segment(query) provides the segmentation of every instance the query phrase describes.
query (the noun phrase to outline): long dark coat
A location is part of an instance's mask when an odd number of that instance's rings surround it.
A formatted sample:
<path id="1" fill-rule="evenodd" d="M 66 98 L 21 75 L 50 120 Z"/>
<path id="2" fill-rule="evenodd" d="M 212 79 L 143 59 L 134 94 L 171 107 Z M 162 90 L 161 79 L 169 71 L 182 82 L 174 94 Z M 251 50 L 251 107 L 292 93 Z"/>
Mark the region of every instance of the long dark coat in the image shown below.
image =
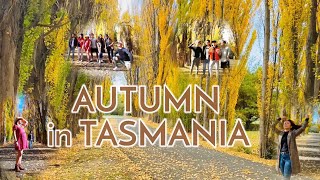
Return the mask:
<path id="1" fill-rule="evenodd" d="M 305 121 L 302 126 L 298 129 L 290 131 L 288 134 L 287 138 L 290 157 L 292 170 L 292 174 L 296 174 L 300 172 L 301 172 L 301 170 L 298 152 L 296 141 L 296 137 L 300 135 L 301 133 L 305 131 L 305 130 L 308 125 L 308 121 Z M 276 128 L 274 128 L 277 134 L 279 135 L 278 140 L 279 144 L 278 142 L 277 159 L 277 163 L 276 168 L 278 172 L 282 172 L 280 170 L 280 158 L 281 140 L 282 136 L 284 133 L 284 131 L 282 131 Z M 277 125 L 276 123 L 275 126 Z"/>

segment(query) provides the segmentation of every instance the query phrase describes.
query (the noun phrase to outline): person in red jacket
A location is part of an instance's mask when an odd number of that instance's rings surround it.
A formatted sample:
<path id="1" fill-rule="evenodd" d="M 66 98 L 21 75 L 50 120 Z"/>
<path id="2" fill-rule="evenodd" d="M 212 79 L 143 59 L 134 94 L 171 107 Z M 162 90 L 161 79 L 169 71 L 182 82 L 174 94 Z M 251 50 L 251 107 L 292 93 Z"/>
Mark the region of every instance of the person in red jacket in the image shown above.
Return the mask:
<path id="1" fill-rule="evenodd" d="M 91 39 L 90 41 L 88 34 L 86 37 L 85 35 L 84 48 L 84 49 L 87 55 L 87 60 L 90 61 L 91 59 L 91 55 L 90 57 L 91 53 Z"/>
<path id="2" fill-rule="evenodd" d="M 209 65 L 209 73 L 211 77 L 212 71 L 213 66 L 215 66 L 216 72 L 216 76 L 218 79 L 219 75 L 219 62 L 220 58 L 219 53 L 220 55 L 220 50 L 218 46 L 216 41 L 214 41 L 216 40 L 212 41 L 212 45 L 210 49 L 209 50 L 209 56 L 210 60 Z"/>
<path id="3" fill-rule="evenodd" d="M 81 61 L 82 61 L 83 55 L 83 50 L 84 52 L 83 46 L 85 39 L 84 41 L 84 36 L 85 35 L 81 34 L 80 35 L 78 38 L 78 60 Z"/>

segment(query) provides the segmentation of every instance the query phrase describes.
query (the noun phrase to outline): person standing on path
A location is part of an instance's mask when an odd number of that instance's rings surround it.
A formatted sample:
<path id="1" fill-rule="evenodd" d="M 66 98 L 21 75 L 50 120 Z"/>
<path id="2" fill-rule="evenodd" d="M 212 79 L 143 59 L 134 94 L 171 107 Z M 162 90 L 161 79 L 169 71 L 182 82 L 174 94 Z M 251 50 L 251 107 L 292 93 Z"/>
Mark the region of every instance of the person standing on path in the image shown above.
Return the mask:
<path id="1" fill-rule="evenodd" d="M 203 74 L 204 76 L 207 68 L 209 71 L 209 60 L 210 62 L 209 58 L 210 60 L 209 55 L 209 50 L 211 46 L 211 42 L 212 41 L 208 40 L 207 39 L 206 44 L 203 48 L 203 59 L 202 57 L 203 61 Z M 210 72 L 207 73 L 210 75 Z"/>
<path id="2" fill-rule="evenodd" d="M 301 170 L 298 151 L 296 141 L 296 137 L 300 135 L 301 133 L 305 131 L 305 130 L 308 125 L 309 120 L 309 116 L 307 116 L 302 126 L 297 125 L 291 120 L 287 120 L 286 117 L 280 118 L 277 119 L 278 122 L 274 123 L 274 125 L 275 133 L 279 135 L 278 146 L 278 157 L 276 169 L 282 174 L 284 179 L 290 179 L 291 175 L 296 174 L 297 174 L 302 171 Z M 281 120 L 283 123 L 283 130 L 279 130 L 276 126 Z"/>
<path id="3" fill-rule="evenodd" d="M 109 60 L 110 64 L 112 61 L 111 61 L 113 57 L 113 48 L 114 50 L 113 45 L 114 44 L 112 40 L 107 33 L 105 36 L 105 43 L 106 51 L 108 55 Z"/>
<path id="4" fill-rule="evenodd" d="M 220 58 L 219 53 L 220 55 L 220 50 L 217 44 L 217 41 L 215 40 L 213 40 L 211 46 L 209 50 L 209 60 L 210 58 L 209 67 L 209 73 L 211 77 L 212 73 L 212 69 L 214 65 L 215 66 L 216 72 L 216 77 L 218 80 L 219 76 L 219 62 Z"/>
<path id="5" fill-rule="evenodd" d="M 15 123 L 13 127 L 13 131 L 15 143 L 15 149 L 17 152 L 16 160 L 15 169 L 16 172 L 20 172 L 20 170 L 24 170 L 24 169 L 21 164 L 22 162 L 22 160 L 23 150 L 28 149 L 28 144 L 27 137 L 26 133 L 24 129 L 28 124 L 28 121 L 21 117 L 17 117 L 19 118 L 16 118 Z"/>
<path id="6" fill-rule="evenodd" d="M 32 149 L 34 140 L 34 136 L 33 131 L 30 131 L 28 137 L 29 145 L 29 149 Z"/>
<path id="7" fill-rule="evenodd" d="M 91 61 L 91 39 L 90 41 L 88 34 L 87 36 L 86 34 L 84 43 L 83 48 L 85 51 L 87 55 L 87 60 L 90 61 Z"/>
<path id="8" fill-rule="evenodd" d="M 105 53 L 105 41 L 102 34 L 100 34 L 98 38 L 99 42 L 100 40 L 101 46 L 101 52 L 104 53 Z"/>
<path id="9" fill-rule="evenodd" d="M 68 58 L 70 57 L 70 53 L 72 53 L 72 61 L 74 61 L 74 57 L 75 49 L 78 45 L 78 43 L 76 35 L 73 33 L 71 36 L 70 40 L 69 41 L 69 49 Z"/>
<path id="10" fill-rule="evenodd" d="M 91 46 L 91 58 L 90 62 L 93 61 L 93 54 L 95 51 L 97 60 L 98 62 L 98 50 L 97 43 L 97 39 L 95 38 L 93 33 L 90 34 Z"/>
<path id="11" fill-rule="evenodd" d="M 82 34 L 81 33 L 77 40 L 78 42 L 78 60 L 81 61 L 82 61 L 83 55 L 83 49 L 84 39 L 84 35 Z"/>
<path id="12" fill-rule="evenodd" d="M 196 65 L 197 69 L 197 73 L 198 75 L 200 61 L 203 56 L 202 54 L 201 41 L 197 40 L 196 40 L 194 44 L 193 43 L 187 47 L 193 51 L 191 61 L 191 67 L 190 72 L 192 76 L 193 70 L 194 65 Z M 196 46 L 193 45 L 195 44 Z"/>
<path id="13" fill-rule="evenodd" d="M 220 60 L 221 64 L 221 68 L 222 68 L 224 72 L 226 68 L 227 69 L 230 71 L 230 62 L 229 58 L 230 54 L 230 49 L 227 45 L 227 42 L 223 40 L 222 42 L 221 40 L 221 56 Z"/>
<path id="14" fill-rule="evenodd" d="M 102 46 L 102 42 L 100 38 L 97 40 L 98 56 L 99 54 L 98 61 L 99 64 L 103 62 L 103 57 L 102 48 L 103 50 Z"/>

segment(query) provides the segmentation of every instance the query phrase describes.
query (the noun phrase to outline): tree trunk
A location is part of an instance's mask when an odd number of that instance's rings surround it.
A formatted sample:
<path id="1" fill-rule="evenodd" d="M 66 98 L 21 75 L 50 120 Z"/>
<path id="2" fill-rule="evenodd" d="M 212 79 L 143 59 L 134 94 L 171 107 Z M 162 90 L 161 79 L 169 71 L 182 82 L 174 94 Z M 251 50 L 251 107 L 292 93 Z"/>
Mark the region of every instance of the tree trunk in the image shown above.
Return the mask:
<path id="1" fill-rule="evenodd" d="M 180 67 L 184 67 L 184 65 L 188 63 L 187 43 L 188 33 L 188 27 L 185 25 L 184 25 L 182 30 L 183 34 L 182 32 L 181 48 L 180 46 L 181 52 L 180 51 L 181 55 L 181 60 L 179 60 L 179 65 Z"/>
<path id="2" fill-rule="evenodd" d="M 316 26 L 317 15 L 316 17 L 317 9 L 317 0 L 311 0 L 310 13 L 310 17 L 308 37 L 306 45 L 306 77 L 305 75 L 306 85 L 305 91 L 304 93 L 305 99 L 307 102 L 311 102 L 312 98 L 317 98 L 316 94 L 317 94 L 314 87 L 316 78 L 315 76 L 315 72 L 314 71 L 316 67 L 316 56 L 312 54 L 316 53 L 312 50 L 317 41 L 317 33 Z"/>
<path id="3" fill-rule="evenodd" d="M 266 114 L 266 102 L 267 104 L 266 98 L 266 94 L 268 71 L 269 52 L 270 50 L 270 8 L 267 0 L 264 1 L 265 9 L 265 17 L 264 38 L 264 44 L 263 65 L 263 72 L 261 101 L 261 105 L 260 126 L 260 157 L 265 158 L 266 156 L 266 151 L 267 137 L 266 127 L 267 123 Z"/>
<path id="4" fill-rule="evenodd" d="M 16 97 L 18 85 L 20 64 L 20 59 L 21 49 L 23 38 L 24 33 L 23 28 L 24 14 L 26 10 L 28 1 L 24 0 L 9 1 L 5 0 L 0 0 L 1 7 L 0 10 L 0 144 L 3 144 L 5 140 L 4 117 L 4 105 L 5 101 L 11 101 L 15 109 Z"/>
<path id="5" fill-rule="evenodd" d="M 200 118 L 201 112 L 200 113 L 196 113 L 196 121 L 199 122 L 200 122 Z M 202 84 L 203 77 L 201 75 L 200 80 L 200 88 L 203 89 L 203 85 L 202 87 L 203 82 Z"/>
<path id="6" fill-rule="evenodd" d="M 204 120 L 203 124 L 206 129 L 208 129 L 209 120 L 208 117 L 208 108 L 206 104 L 204 105 L 204 109 L 203 122 Z M 208 95 L 209 94 L 210 80 L 210 76 L 208 71 L 208 74 L 206 78 L 206 84 L 205 91 Z"/>
<path id="7" fill-rule="evenodd" d="M 46 90 L 45 73 L 45 64 L 48 52 L 47 51 L 44 40 L 44 36 L 42 34 L 36 42 L 35 41 L 36 47 L 35 45 L 34 59 L 33 64 L 34 62 L 33 70 L 30 79 L 31 80 L 34 87 L 33 90 L 33 97 L 36 104 L 39 121 L 40 121 L 39 126 L 41 134 L 40 135 L 40 142 L 46 144 L 47 142 L 47 134 L 46 130 L 47 112 L 48 106 Z"/>
<path id="8" fill-rule="evenodd" d="M 316 78 L 314 84 L 314 99 L 316 100 L 318 99 L 319 101 L 320 97 L 319 98 L 320 94 L 320 54 L 319 56 L 320 50 L 320 35 L 318 32 L 318 43 L 317 47 L 318 51 L 317 49 L 318 54 L 315 65 L 316 66 L 315 69 L 315 76 Z"/>
<path id="9" fill-rule="evenodd" d="M 223 23 L 224 19 L 224 0 L 221 0 L 221 23 Z"/>

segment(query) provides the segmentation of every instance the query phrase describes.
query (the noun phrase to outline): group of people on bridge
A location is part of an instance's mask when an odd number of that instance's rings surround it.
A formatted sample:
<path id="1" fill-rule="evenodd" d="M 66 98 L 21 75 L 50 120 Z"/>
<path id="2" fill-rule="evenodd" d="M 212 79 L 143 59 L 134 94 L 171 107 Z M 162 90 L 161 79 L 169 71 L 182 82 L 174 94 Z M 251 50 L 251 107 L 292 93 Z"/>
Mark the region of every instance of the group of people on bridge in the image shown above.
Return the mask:
<path id="1" fill-rule="evenodd" d="M 227 41 L 222 40 L 219 45 L 216 40 L 210 41 L 212 40 L 207 40 L 205 46 L 201 47 L 202 43 L 198 40 L 196 40 L 194 44 L 193 42 L 189 47 L 192 51 L 191 65 L 190 72 L 192 75 L 194 66 L 198 67 L 197 68 L 197 75 L 199 70 L 200 61 L 203 60 L 203 74 L 205 75 L 206 70 L 208 69 L 208 73 L 211 77 L 213 66 L 215 66 L 216 72 L 216 76 L 218 77 L 220 67 L 223 69 L 229 69 L 230 67 L 230 59 L 234 59 L 234 54 L 231 50 L 227 45 Z"/>
<path id="2" fill-rule="evenodd" d="M 125 65 L 127 69 L 130 69 L 133 58 L 132 54 L 129 50 L 124 47 L 122 42 L 115 42 L 110 38 L 108 34 L 103 37 L 101 33 L 97 39 L 94 35 L 95 34 L 91 33 L 88 35 L 80 34 L 77 38 L 77 34 L 73 33 L 70 38 L 68 43 L 69 47 L 69 51 L 68 55 L 70 59 L 70 52 L 72 55 L 72 61 L 74 61 L 75 55 L 75 51 L 77 48 L 78 58 L 80 62 L 84 61 L 84 53 L 86 53 L 87 61 L 92 62 L 94 61 L 93 53 L 97 54 L 96 55 L 96 61 L 99 63 L 103 63 L 104 61 L 103 53 L 107 53 L 108 57 L 107 58 L 107 62 L 111 63 L 115 66 L 113 70 L 118 70 L 118 63 Z M 114 47 L 115 43 L 117 45 L 117 49 L 114 53 Z"/>

